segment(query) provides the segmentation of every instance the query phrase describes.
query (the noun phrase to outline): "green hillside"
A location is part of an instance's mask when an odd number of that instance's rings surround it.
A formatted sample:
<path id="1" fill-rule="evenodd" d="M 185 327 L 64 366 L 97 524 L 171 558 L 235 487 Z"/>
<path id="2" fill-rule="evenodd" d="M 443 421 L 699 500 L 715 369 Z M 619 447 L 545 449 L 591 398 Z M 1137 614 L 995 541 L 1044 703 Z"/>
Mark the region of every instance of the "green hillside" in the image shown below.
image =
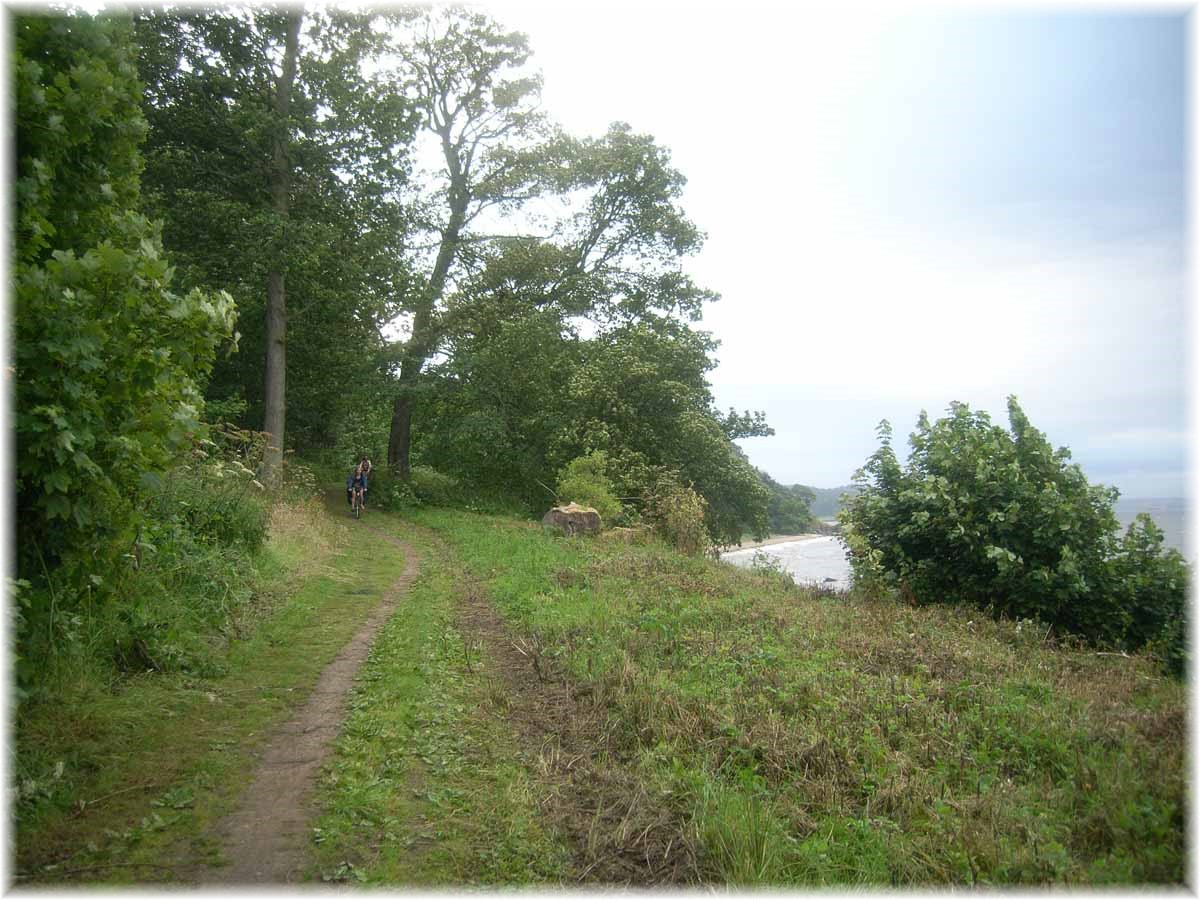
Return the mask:
<path id="1" fill-rule="evenodd" d="M 405 517 L 375 512 L 356 524 L 335 500 L 302 572 L 289 577 L 292 602 L 250 632 L 209 674 L 134 678 L 97 707 L 94 691 L 32 713 L 22 729 L 22 753 L 87 729 L 58 755 L 24 755 L 23 774 L 48 788 L 21 800 L 17 848 L 20 878 L 36 881 L 185 881 L 199 859 L 217 860 L 208 831 L 239 794 L 241 750 L 311 684 L 311 664 L 280 668 L 292 649 L 372 606 L 403 561 L 383 538 L 400 537 L 425 557 L 421 575 L 386 626 L 359 676 L 333 757 L 320 781 L 307 878 L 378 885 L 672 884 L 820 886 L 1179 883 L 1185 870 L 1185 684 L 1158 673 L 1155 660 L 1059 645 L 1028 623 L 994 622 L 968 609 L 923 608 L 867 597 L 832 598 L 796 586 L 776 573 L 745 571 L 622 535 L 564 539 L 519 519 L 432 508 Z M 295 517 L 286 540 L 270 544 L 296 565 L 297 540 L 318 522 Z M 248 699 L 270 698 L 268 719 Z"/>
<path id="2" fill-rule="evenodd" d="M 853 495 L 859 489 L 854 485 L 843 485 L 832 488 L 820 488 L 803 486 L 813 495 L 813 500 L 810 505 L 810 512 L 815 518 L 826 519 L 834 517 L 840 510 L 842 506 L 842 495 L 847 494 Z"/>

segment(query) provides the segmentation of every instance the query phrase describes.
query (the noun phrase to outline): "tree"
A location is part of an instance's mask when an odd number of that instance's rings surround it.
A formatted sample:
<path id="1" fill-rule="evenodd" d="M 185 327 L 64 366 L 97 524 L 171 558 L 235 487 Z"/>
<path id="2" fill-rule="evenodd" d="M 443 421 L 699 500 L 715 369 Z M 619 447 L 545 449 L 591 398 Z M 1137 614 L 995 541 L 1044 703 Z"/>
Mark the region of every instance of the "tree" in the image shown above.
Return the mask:
<path id="1" fill-rule="evenodd" d="M 473 237 L 468 230 L 486 209 L 510 207 L 536 194 L 539 178 L 527 153 L 517 147 L 543 136 L 544 122 L 534 103 L 540 83 L 537 78 L 509 76 L 528 61 L 529 51 L 524 35 L 503 32 L 489 18 L 445 7 L 408 18 L 409 40 L 395 48 L 403 64 L 396 75 L 398 87 L 420 110 L 422 128 L 437 140 L 444 165 L 443 182 L 424 204 L 431 214 L 426 224 L 436 251 L 425 275 L 405 296 L 403 306 L 410 319 L 409 337 L 398 350 L 399 369 L 387 461 L 406 480 L 408 476 L 414 394 L 422 369 L 441 341 L 443 296 Z"/>
<path id="2" fill-rule="evenodd" d="M 622 504 L 614 493 L 614 486 L 607 472 L 608 465 L 607 456 L 598 451 L 571 461 L 560 470 L 557 484 L 559 501 L 563 503 L 575 502 L 595 509 L 605 524 L 611 524 L 622 513 Z"/>
<path id="3" fill-rule="evenodd" d="M 448 344 L 454 351 L 429 370 L 416 396 L 427 423 L 413 442 L 413 457 L 486 491 L 512 496 L 534 513 L 553 500 L 554 474 L 570 460 L 552 453 L 554 437 L 571 415 L 563 374 L 580 365 L 582 350 L 579 339 L 565 327 L 562 317 L 555 310 L 527 310 L 523 315 L 504 315 L 473 339 L 460 335 Z"/>
<path id="4" fill-rule="evenodd" d="M 855 477 L 861 492 L 849 498 L 841 516 L 855 580 L 895 586 L 922 603 L 974 603 L 1013 618 L 1033 617 L 1099 642 L 1135 648 L 1168 632 L 1181 636 L 1180 622 L 1187 584 L 1182 559 L 1176 551 L 1162 552 L 1162 534 L 1137 522 L 1119 542 L 1113 506 L 1118 494 L 1113 488 L 1090 484 L 1066 448 L 1053 449 L 1012 397 L 1008 404 L 1010 429 L 993 426 L 985 412 L 973 412 L 964 404 L 952 403 L 948 416 L 932 424 L 923 412 L 910 439 L 912 450 L 907 467 L 901 468 L 891 447 L 891 429 L 885 421 L 880 428 L 882 445 Z"/>
<path id="5" fill-rule="evenodd" d="M 263 460 L 263 478 L 269 484 L 275 484 L 281 475 L 286 416 L 286 351 L 287 329 L 286 274 L 282 254 L 277 250 L 273 257 L 267 280 L 266 351 L 266 378 L 264 394 L 264 432 L 268 435 Z M 271 140 L 272 163 L 269 181 L 272 209 L 280 231 L 286 230 L 290 205 L 291 165 L 289 158 L 289 113 L 299 54 L 299 34 L 302 21 L 302 10 L 292 6 L 285 14 L 285 37 L 281 72 L 274 88 L 273 109 L 274 117 Z"/>
<path id="6" fill-rule="evenodd" d="M 286 434 L 309 445 L 332 445 L 341 419 L 363 398 L 349 399 L 364 383 L 384 380 L 381 325 L 396 315 L 394 300 L 406 276 L 400 260 L 407 213 L 393 195 L 406 178 L 413 118 L 399 96 L 362 72 L 383 46 L 370 14 L 312 11 L 286 11 L 225 9 L 217 11 L 154 10 L 138 17 L 142 77 L 147 84 L 146 115 L 152 126 L 147 149 L 146 183 L 153 208 L 166 219 L 165 242 L 178 258 L 184 283 L 228 286 L 243 310 L 243 353 L 219 364 L 210 385 L 210 398 L 245 400 L 244 423 L 281 431 L 286 410 Z"/>
<path id="7" fill-rule="evenodd" d="M 422 127 L 436 142 L 443 166 L 440 181 L 421 206 L 432 212 L 425 226 L 431 242 L 425 272 L 403 301 L 411 332 L 397 348 L 399 371 L 388 456 L 403 478 L 410 464 L 413 415 L 422 375 L 429 361 L 466 327 L 522 310 L 555 308 L 567 316 L 585 316 L 601 324 L 632 321 L 657 312 L 697 318 L 701 304 L 715 296 L 696 287 L 680 270 L 679 258 L 698 249 L 703 237 L 676 204 L 685 180 L 670 164 L 669 155 L 650 138 L 617 123 L 600 139 L 575 140 L 553 129 L 535 107 L 541 78 L 524 72 L 530 53 L 524 34 L 506 32 L 487 17 L 452 8 L 423 13 L 410 20 L 410 41 L 397 49 L 403 61 L 396 81 L 422 112 Z M 552 196 L 570 200 L 562 217 L 539 230 L 518 219 L 532 199 Z M 484 231 L 505 216 L 519 227 L 504 236 Z"/>
<path id="8" fill-rule="evenodd" d="M 582 364 L 569 375 L 566 385 L 570 413 L 555 436 L 555 457 L 567 459 L 599 449 L 609 454 L 621 496 L 642 496 L 650 493 L 664 472 L 696 490 L 705 500 L 704 522 L 714 545 L 735 544 L 746 531 L 765 536 L 768 493 L 734 439 L 773 433 L 760 414 L 720 414 L 714 406 L 705 374 L 716 364 L 710 355 L 716 344 L 709 335 L 671 318 L 649 318 L 612 328 L 583 345 Z"/>
<path id="9" fill-rule="evenodd" d="M 145 487 L 167 468 L 200 428 L 201 389 L 219 344 L 233 336 L 235 308 L 228 294 L 172 291 L 172 270 L 164 256 L 157 226 L 139 213 L 141 156 L 138 147 L 145 134 L 128 17 L 21 15 L 14 19 L 17 157 L 14 352 L 16 376 L 18 575 L 76 590 L 102 590 L 107 571 L 132 543 Z"/>
<path id="10" fill-rule="evenodd" d="M 770 496 L 767 513 L 769 532 L 776 534 L 798 534 L 813 526 L 813 518 L 810 512 L 810 506 L 815 498 L 814 491 L 802 485 L 785 486 L 777 482 L 765 472 L 758 470 L 759 476 L 768 490 Z"/>
<path id="11" fill-rule="evenodd" d="M 709 336 L 671 318 L 616 325 L 587 340 L 572 331 L 562 311 L 549 308 L 489 320 L 481 301 L 474 306 L 474 333 L 453 339 L 454 353 L 433 369 L 421 396 L 431 422 L 414 445 L 418 457 L 458 476 L 461 480 L 509 492 L 533 508 L 548 503 L 557 472 L 574 460 L 601 452 L 610 460 L 607 470 L 622 498 L 635 498 L 643 507 L 666 477 L 694 486 L 704 500 L 705 524 L 714 543 L 735 543 L 744 532 L 765 530 L 767 495 L 754 470 L 732 441 L 749 434 L 770 433 L 760 415 L 722 415 L 715 409 L 706 379 L 714 344 Z"/>

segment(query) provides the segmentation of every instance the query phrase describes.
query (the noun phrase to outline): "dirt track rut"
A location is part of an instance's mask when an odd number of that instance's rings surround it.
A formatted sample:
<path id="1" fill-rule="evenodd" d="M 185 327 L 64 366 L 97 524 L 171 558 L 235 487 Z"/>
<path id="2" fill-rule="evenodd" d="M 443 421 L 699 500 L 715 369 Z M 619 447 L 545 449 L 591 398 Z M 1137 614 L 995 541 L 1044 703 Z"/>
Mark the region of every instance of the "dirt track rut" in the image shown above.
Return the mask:
<path id="1" fill-rule="evenodd" d="M 413 545 L 371 527 L 372 532 L 392 542 L 404 556 L 404 571 L 351 639 L 321 675 L 305 705 L 271 737 L 239 809 L 222 820 L 217 827 L 227 865 L 207 870 L 198 880 L 208 884 L 284 884 L 300 882 L 309 860 L 309 825 L 314 818 L 313 795 L 320 766 L 330 757 L 332 746 L 346 716 L 348 699 L 356 672 L 367 657 L 376 634 L 402 600 L 420 571 L 421 555 Z"/>

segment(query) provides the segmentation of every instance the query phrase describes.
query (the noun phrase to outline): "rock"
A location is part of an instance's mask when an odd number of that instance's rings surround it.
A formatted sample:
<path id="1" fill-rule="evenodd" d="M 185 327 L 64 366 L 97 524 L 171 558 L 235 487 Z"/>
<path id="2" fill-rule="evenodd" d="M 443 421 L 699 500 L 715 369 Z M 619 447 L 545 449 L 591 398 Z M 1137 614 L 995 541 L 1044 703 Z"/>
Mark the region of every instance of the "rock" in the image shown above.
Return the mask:
<path id="1" fill-rule="evenodd" d="M 555 507 L 549 510 L 542 519 L 543 526 L 555 528 L 568 535 L 583 534 L 592 534 L 598 532 L 601 526 L 601 520 L 598 512 L 594 509 L 587 507 L 581 507 L 573 502 L 564 507 Z"/>

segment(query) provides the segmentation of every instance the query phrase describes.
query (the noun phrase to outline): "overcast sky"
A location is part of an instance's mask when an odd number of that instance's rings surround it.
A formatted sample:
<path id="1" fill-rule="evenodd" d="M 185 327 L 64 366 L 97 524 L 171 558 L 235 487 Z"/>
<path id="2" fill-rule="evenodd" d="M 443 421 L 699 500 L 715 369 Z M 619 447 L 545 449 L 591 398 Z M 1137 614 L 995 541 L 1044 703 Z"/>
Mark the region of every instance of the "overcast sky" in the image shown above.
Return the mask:
<path id="1" fill-rule="evenodd" d="M 764 410 L 776 436 L 740 442 L 754 463 L 785 484 L 842 485 L 876 448 L 875 425 L 888 417 L 902 446 L 922 407 L 937 416 L 958 399 L 1006 424 L 1005 397 L 1012 392 L 1052 444 L 1069 446 L 1092 480 L 1115 485 L 1127 496 L 1179 496 L 1186 490 L 1185 124 L 1186 22 L 1181 13 L 1049 12 L 1028 7 L 932 14 L 797 9 L 776 5 L 669 5 L 651 0 L 633 5 L 487 4 L 501 23 L 528 33 L 545 81 L 544 106 L 568 131 L 598 135 L 615 119 L 658 138 L 689 181 L 683 205 L 709 239 L 688 268 L 700 283 L 722 293 L 702 322 L 721 342 L 712 382 L 718 406 Z"/>

